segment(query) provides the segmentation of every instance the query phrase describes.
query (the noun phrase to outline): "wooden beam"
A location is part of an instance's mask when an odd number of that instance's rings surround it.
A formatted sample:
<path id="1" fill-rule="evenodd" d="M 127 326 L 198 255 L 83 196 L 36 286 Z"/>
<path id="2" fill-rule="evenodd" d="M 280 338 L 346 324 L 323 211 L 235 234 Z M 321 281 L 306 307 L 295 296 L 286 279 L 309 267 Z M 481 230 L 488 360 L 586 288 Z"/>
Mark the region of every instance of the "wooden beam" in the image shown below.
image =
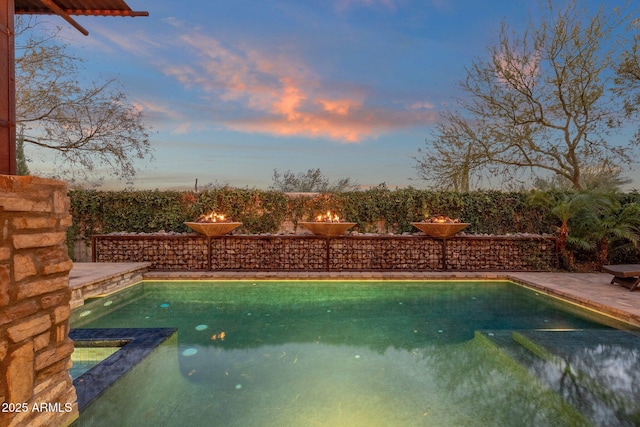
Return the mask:
<path id="1" fill-rule="evenodd" d="M 64 11 L 69 15 L 90 16 L 107 16 L 130 17 L 145 17 L 149 16 L 149 11 L 141 11 L 119 10 L 104 10 L 72 9 L 68 9 Z"/>
<path id="2" fill-rule="evenodd" d="M 74 20 L 66 11 L 61 8 L 52 0 L 40 0 L 43 4 L 56 14 L 60 16 L 64 19 L 70 24 L 81 32 L 83 35 L 88 36 L 88 31 Z"/>
<path id="3" fill-rule="evenodd" d="M 62 9 L 67 15 L 84 16 L 99 16 L 132 17 L 149 17 L 149 11 L 137 11 L 114 9 L 97 10 L 81 9 Z M 20 9 L 15 11 L 15 14 L 34 15 L 51 15 L 50 11 L 42 9 Z"/>
<path id="4" fill-rule="evenodd" d="M 14 39 L 14 0 L 1 1 L 0 12 L 0 174 L 7 175 L 16 175 L 16 139 L 15 116 L 15 62 Z"/>

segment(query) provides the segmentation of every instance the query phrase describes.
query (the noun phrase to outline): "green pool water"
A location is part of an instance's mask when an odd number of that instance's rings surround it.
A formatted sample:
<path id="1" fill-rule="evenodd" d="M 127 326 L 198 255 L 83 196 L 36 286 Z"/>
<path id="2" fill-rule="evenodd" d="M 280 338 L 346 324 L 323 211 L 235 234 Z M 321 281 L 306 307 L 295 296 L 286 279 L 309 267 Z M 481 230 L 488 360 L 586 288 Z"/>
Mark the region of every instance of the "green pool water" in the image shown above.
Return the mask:
<path id="1" fill-rule="evenodd" d="M 88 302 L 72 314 L 72 328 L 178 327 L 177 337 L 157 349 L 85 409 L 75 425 L 82 426 L 534 426 L 636 425 L 640 420 L 640 389 L 640 339 L 636 331 L 598 314 L 572 306 L 508 282 L 231 282 L 144 282 L 118 294 Z"/>

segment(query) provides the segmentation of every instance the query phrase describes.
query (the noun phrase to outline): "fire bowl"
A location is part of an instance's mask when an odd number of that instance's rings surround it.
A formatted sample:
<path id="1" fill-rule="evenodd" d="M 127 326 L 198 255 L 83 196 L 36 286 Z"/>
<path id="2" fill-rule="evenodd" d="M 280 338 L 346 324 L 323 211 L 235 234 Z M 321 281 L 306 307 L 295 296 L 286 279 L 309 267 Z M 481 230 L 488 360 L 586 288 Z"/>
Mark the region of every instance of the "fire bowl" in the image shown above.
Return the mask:
<path id="1" fill-rule="evenodd" d="M 419 229 L 428 235 L 432 237 L 439 238 L 444 238 L 449 237 L 457 233 L 470 225 L 470 223 L 438 223 L 416 222 L 412 222 L 412 225 Z"/>
<path id="2" fill-rule="evenodd" d="M 198 233 L 211 237 L 224 235 L 230 232 L 238 227 L 242 225 L 242 222 L 224 222 L 210 223 L 188 222 L 183 222 L 187 226 Z"/>
<path id="3" fill-rule="evenodd" d="M 357 224 L 354 222 L 322 222 L 310 221 L 308 222 L 299 222 L 299 224 L 306 228 L 314 234 L 326 237 L 332 237 L 340 235 L 344 233 L 350 228 Z"/>

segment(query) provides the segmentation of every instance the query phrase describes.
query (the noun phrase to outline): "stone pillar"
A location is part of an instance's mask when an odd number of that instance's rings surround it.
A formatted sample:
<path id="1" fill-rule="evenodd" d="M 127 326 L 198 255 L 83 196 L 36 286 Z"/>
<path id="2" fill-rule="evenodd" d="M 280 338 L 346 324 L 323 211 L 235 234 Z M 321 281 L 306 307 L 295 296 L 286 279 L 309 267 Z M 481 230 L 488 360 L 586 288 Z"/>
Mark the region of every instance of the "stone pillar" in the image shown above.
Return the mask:
<path id="1" fill-rule="evenodd" d="M 66 247 L 66 230 L 71 224 L 66 184 L 48 179 L 0 175 L 0 403 L 0 425 L 9 427 L 62 426 L 70 424 L 78 415 L 75 390 L 69 372 L 74 343 L 68 338 L 70 309 L 69 272 L 72 266 Z"/>

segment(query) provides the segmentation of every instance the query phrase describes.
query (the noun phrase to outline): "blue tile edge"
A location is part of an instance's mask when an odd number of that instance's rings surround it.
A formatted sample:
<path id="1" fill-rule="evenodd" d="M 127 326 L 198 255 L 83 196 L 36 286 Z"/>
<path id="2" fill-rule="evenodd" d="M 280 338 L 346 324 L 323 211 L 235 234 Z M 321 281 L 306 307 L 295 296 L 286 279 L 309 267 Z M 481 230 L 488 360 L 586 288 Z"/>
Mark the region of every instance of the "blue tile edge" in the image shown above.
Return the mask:
<path id="1" fill-rule="evenodd" d="M 69 334 L 70 338 L 75 342 L 78 347 L 103 346 L 110 346 L 121 347 L 119 350 L 77 378 L 73 381 L 76 391 L 79 411 L 81 411 L 121 377 L 177 331 L 177 328 L 118 328 L 104 329 L 100 328 L 94 329 L 72 329 Z"/>

